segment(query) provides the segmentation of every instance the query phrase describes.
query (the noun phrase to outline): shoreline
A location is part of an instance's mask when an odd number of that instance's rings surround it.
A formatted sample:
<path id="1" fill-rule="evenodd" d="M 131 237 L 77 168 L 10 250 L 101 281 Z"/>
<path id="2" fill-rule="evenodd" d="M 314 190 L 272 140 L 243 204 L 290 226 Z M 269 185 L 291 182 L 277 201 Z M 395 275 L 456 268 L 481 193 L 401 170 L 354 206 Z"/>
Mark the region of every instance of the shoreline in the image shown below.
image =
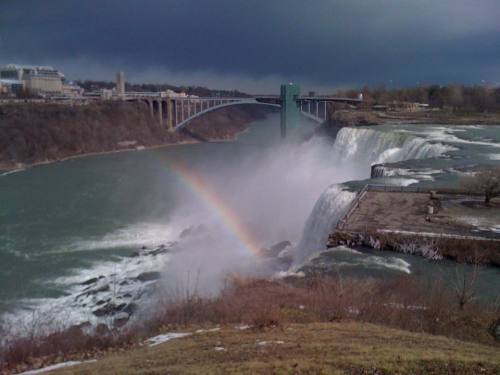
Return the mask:
<path id="1" fill-rule="evenodd" d="M 97 156 L 128 152 L 137 152 L 162 148 L 181 146 L 191 145 L 207 143 L 230 142 L 236 140 L 238 136 L 249 130 L 247 129 L 244 130 L 239 132 L 233 138 L 219 139 L 210 139 L 205 142 L 194 140 L 189 140 L 173 143 L 169 143 L 158 145 L 146 146 L 140 145 L 135 147 L 116 150 L 86 153 L 68 156 L 59 159 L 42 161 L 24 165 L 21 167 L 17 167 L 10 169 L 0 169 L 0 178 L 8 175 L 25 171 L 36 167 L 64 162 L 69 160 L 89 157 L 92 156 Z"/>
<path id="2" fill-rule="evenodd" d="M 384 112 L 369 110 L 341 110 L 331 113 L 326 123 L 326 128 L 332 129 L 338 129 L 347 126 L 364 126 L 387 125 L 437 125 L 460 126 L 496 126 L 500 125 L 500 113 L 482 113 L 466 114 L 454 113 L 432 112 Z"/>
<path id="3" fill-rule="evenodd" d="M 438 120 L 438 119 L 422 118 L 423 119 L 413 118 L 414 119 L 392 116 L 384 116 L 383 114 L 371 111 L 371 112 L 338 111 L 341 118 L 339 122 L 332 125 L 341 127 L 360 126 L 397 125 L 437 125 L 460 126 L 475 126 L 479 125 L 486 126 L 496 126 L 500 125 L 500 120 L 496 123 L 482 123 L 475 118 L 469 122 L 465 123 L 461 123 L 456 119 L 439 119 L 441 122 L 427 120 Z M 160 148 L 198 144 L 203 142 L 195 139 L 178 141 L 173 143 L 164 143 L 156 145 L 147 146 L 143 145 L 106 151 L 100 151 L 71 155 L 51 160 L 47 160 L 24 164 L 25 163 L 17 163 L 17 165 L 12 167 L 5 166 L 0 161 L 0 178 L 12 174 L 22 172 L 35 167 L 57 163 L 80 158 L 126 152 L 149 150 Z M 240 135 L 249 130 L 247 125 L 246 128 L 237 132 L 229 138 L 214 138 L 206 140 L 206 142 L 227 142 L 234 141 Z M 371 121 L 367 116 L 375 116 L 381 122 L 375 121 Z M 323 126 L 332 126 L 327 121 Z M 354 114 L 355 118 L 350 116 Z"/>

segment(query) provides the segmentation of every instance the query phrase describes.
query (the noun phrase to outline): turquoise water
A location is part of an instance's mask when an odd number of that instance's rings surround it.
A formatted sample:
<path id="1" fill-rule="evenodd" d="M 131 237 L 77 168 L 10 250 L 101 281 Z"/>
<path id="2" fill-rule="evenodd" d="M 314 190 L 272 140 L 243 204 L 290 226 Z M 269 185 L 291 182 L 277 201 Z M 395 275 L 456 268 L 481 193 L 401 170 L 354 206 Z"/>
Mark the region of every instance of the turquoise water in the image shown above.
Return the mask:
<path id="1" fill-rule="evenodd" d="M 224 271 L 247 263 L 248 254 L 217 212 L 171 170 L 173 164 L 182 164 L 200 176 L 241 221 L 257 244 L 266 247 L 283 240 L 289 240 L 295 245 L 300 241 L 305 223 L 321 193 L 331 184 L 369 178 L 371 163 L 386 162 L 388 167 L 404 169 L 419 168 L 425 172 L 416 177 L 409 174 L 386 176 L 382 180 L 392 179 L 398 183 L 440 183 L 453 180 L 452 168 L 469 167 L 480 162 L 497 163 L 500 127 L 457 129 L 449 133 L 446 127 L 381 127 L 366 133 L 356 129 L 334 145 L 329 140 L 309 138 L 314 129 L 312 124 L 304 124 L 294 140 L 284 144 L 279 141 L 279 117 L 271 116 L 254 124 L 234 142 L 205 143 L 84 157 L 32 168 L 0 177 L 0 312 L 34 309 L 48 303 L 64 302 L 65 309 L 83 310 L 85 318 L 72 316 L 74 320 L 88 319 L 87 304 L 68 303 L 72 296 L 81 292 L 80 283 L 92 277 L 136 277 L 140 272 L 158 270 L 167 275 L 175 274 L 179 265 L 194 259 L 169 255 L 162 258 L 134 260 L 127 257 L 142 247 L 152 248 L 165 244 L 185 253 L 196 247 L 196 266 Z M 449 262 L 430 262 L 415 256 L 381 252 L 367 254 L 331 253 L 324 256 L 318 266 L 334 266 L 347 274 L 353 273 L 363 276 L 403 274 L 411 273 L 425 280 L 443 274 L 451 278 L 456 266 Z M 484 268 L 478 285 L 486 299 L 495 299 L 500 289 L 500 269 Z M 181 233 L 192 226 L 205 228 L 203 237 L 184 241 Z M 211 281 L 216 276 L 208 272 Z M 412 160 L 402 161 L 406 155 Z M 252 270 L 259 267 L 252 263 Z"/>

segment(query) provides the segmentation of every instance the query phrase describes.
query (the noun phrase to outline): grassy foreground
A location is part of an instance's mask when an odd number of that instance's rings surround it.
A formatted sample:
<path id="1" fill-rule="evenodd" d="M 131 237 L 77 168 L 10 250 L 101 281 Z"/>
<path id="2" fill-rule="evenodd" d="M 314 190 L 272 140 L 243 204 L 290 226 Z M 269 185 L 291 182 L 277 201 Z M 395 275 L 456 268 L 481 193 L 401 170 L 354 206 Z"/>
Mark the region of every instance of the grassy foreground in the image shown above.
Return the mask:
<path id="1" fill-rule="evenodd" d="M 205 332 L 167 342 L 154 347 L 145 346 L 107 355 L 95 362 L 52 372 L 56 374 L 350 374 L 465 374 L 500 374 L 500 352 L 498 348 L 474 343 L 468 343 L 439 336 L 407 332 L 366 323 L 344 322 L 340 323 L 324 323 L 292 324 L 282 329 L 274 328 L 263 330 L 241 330 L 228 326 L 216 332 Z"/>

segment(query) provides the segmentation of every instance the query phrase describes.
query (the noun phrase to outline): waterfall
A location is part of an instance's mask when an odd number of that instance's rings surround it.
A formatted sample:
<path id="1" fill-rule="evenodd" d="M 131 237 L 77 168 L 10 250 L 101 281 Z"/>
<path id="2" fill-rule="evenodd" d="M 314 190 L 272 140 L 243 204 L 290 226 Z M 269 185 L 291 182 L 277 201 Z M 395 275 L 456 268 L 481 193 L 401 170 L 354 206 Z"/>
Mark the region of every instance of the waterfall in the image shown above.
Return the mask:
<path id="1" fill-rule="evenodd" d="M 341 129 L 337 136 L 334 146 L 334 150 L 339 162 L 340 161 L 362 162 L 368 167 L 373 164 L 402 161 L 403 160 L 429 158 L 438 157 L 449 151 L 456 150 L 454 147 L 437 142 L 430 142 L 424 138 L 407 133 L 401 132 L 363 128 L 357 128 L 347 127 Z"/>
<path id="2" fill-rule="evenodd" d="M 324 249 L 328 236 L 337 223 L 346 212 L 350 204 L 355 197 L 357 193 L 349 191 L 342 185 L 335 184 L 326 189 L 319 198 L 305 224 L 301 240 L 297 249 L 295 260 L 299 262 L 303 260 L 311 253 Z"/>
<path id="3" fill-rule="evenodd" d="M 407 133 L 401 132 L 363 128 L 344 127 L 340 130 L 333 146 L 333 162 L 341 169 L 353 169 L 357 172 L 353 174 L 363 178 L 370 177 L 370 173 L 378 177 L 387 175 L 383 163 L 404 161 L 403 160 L 439 157 L 449 151 L 456 150 L 454 147 L 437 142 L 430 142 L 424 138 Z M 329 187 L 321 194 L 305 224 L 301 239 L 296 249 L 295 263 L 300 262 L 312 253 L 324 249 L 328 236 L 334 229 L 337 223 L 345 213 L 356 194 L 342 185 L 334 184 Z M 377 164 L 372 170 L 372 164 Z"/>

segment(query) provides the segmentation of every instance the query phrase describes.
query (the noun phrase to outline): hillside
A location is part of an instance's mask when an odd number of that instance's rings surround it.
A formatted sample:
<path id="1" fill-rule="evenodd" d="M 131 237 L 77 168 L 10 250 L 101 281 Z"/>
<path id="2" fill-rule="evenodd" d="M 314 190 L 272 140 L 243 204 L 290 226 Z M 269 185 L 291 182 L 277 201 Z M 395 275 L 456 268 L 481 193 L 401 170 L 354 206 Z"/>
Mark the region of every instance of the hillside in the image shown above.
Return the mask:
<path id="1" fill-rule="evenodd" d="M 270 113 L 268 107 L 256 106 L 240 106 L 218 110 L 194 120 L 181 132 L 169 132 L 158 123 L 156 119 L 151 118 L 146 104 L 125 102 L 100 102 L 81 106 L 74 106 L 55 104 L 13 104 L 0 106 L 0 170 L 9 170 L 39 163 L 49 162 L 80 155 L 146 147 L 211 140 L 229 139 L 246 129 L 247 124 Z"/>
<path id="2" fill-rule="evenodd" d="M 273 328 L 263 331 L 226 326 L 219 330 L 203 331 L 183 338 L 179 338 L 151 347 L 146 346 L 108 354 L 94 362 L 56 371 L 52 374 L 256 374 L 399 374 L 403 375 L 420 374 L 498 374 L 500 370 L 500 355 L 497 348 L 454 340 L 439 336 L 412 333 L 364 323 L 312 323 L 308 324 L 293 324 L 282 329 Z"/>

